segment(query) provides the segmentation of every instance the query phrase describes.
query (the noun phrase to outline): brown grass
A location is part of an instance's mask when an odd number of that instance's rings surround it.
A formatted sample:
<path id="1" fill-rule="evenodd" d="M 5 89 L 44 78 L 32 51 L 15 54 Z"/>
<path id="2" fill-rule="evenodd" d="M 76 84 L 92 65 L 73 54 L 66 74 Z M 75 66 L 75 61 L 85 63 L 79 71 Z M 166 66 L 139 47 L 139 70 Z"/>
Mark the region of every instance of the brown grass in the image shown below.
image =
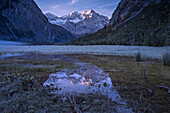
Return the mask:
<path id="1" fill-rule="evenodd" d="M 138 111 L 149 112 L 168 112 L 170 109 L 168 106 L 168 95 L 167 90 L 158 88 L 157 85 L 162 84 L 165 86 L 170 87 L 170 74 L 169 76 L 170 71 L 170 67 L 162 65 L 162 61 L 160 60 L 150 59 L 150 61 L 144 62 L 136 62 L 135 63 L 136 59 L 132 57 L 114 56 L 98 56 L 82 55 L 80 56 L 76 56 L 76 58 L 78 58 L 82 61 L 94 64 L 101 68 L 107 73 L 109 73 L 111 79 L 113 84 L 117 89 L 122 97 L 128 100 L 128 103 L 132 105 L 134 111 Z M 74 54 L 72 57 L 74 58 Z"/>

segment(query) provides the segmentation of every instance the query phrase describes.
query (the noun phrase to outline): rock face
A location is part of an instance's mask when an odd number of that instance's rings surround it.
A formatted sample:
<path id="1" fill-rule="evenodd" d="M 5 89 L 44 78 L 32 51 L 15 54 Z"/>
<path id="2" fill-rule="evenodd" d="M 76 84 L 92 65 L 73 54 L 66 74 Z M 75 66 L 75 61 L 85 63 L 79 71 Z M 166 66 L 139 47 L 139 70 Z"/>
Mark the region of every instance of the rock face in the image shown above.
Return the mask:
<path id="1" fill-rule="evenodd" d="M 109 21 L 108 17 L 100 15 L 93 10 L 90 10 L 82 12 L 81 13 L 73 11 L 73 12 L 68 15 L 62 16 L 63 17 L 58 17 L 54 15 L 49 13 L 45 14 L 48 19 L 50 23 L 62 26 L 63 27 L 78 37 L 81 36 L 92 33 L 96 32 L 100 29 L 102 29 L 105 25 L 109 23 Z"/>
<path id="2" fill-rule="evenodd" d="M 47 19 L 42 13 L 41 11 L 33 0 L 0 0 L 0 11 L 1 9 L 0 16 L 0 39 L 5 40 L 14 40 L 26 42 L 29 42 L 37 44 L 51 44 L 59 42 L 63 43 L 71 39 L 75 38 L 72 34 L 63 28 L 59 26 L 50 24 Z"/>
<path id="3" fill-rule="evenodd" d="M 118 6 L 114 12 L 111 19 L 110 20 L 110 24 L 118 24 L 126 20 L 134 17 L 142 11 L 144 7 L 145 7 L 152 1 L 154 0 L 121 0 L 119 4 L 118 5 Z"/>

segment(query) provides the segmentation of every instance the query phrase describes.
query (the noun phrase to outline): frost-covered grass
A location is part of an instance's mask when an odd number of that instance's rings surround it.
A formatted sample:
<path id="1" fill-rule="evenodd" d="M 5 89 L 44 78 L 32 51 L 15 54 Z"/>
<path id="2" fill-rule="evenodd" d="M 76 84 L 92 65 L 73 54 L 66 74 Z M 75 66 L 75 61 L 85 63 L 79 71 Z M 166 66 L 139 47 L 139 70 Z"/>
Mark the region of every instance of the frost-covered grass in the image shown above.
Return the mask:
<path id="1" fill-rule="evenodd" d="M 74 110 L 71 105 L 67 98 L 62 95 L 55 94 L 51 94 L 52 89 L 47 88 L 43 87 L 43 83 L 47 80 L 50 73 L 56 72 L 59 69 L 76 69 L 80 67 L 74 67 L 73 63 L 70 62 L 62 59 L 54 59 L 55 57 L 51 55 L 50 56 L 46 55 L 42 55 L 32 54 L 31 55 L 23 58 L 23 57 L 16 56 L 18 57 L 12 57 L 5 59 L 0 59 L 0 98 L 0 111 L 3 112 L 65 112 L 74 112 Z M 95 94 L 84 94 L 74 95 L 74 99 L 75 99 L 77 105 L 82 112 L 118 112 L 116 108 L 122 105 L 116 102 L 117 101 L 112 101 L 105 96 L 97 94 L 93 93 Z M 48 65 L 48 67 L 31 68 L 27 67 L 27 64 L 38 65 Z M 50 67 L 50 66 L 54 66 L 55 67 Z M 87 106 L 91 105 L 91 107 Z"/>
<path id="2" fill-rule="evenodd" d="M 169 76 L 170 71 L 170 67 L 168 66 L 164 66 L 161 61 L 156 61 L 156 63 L 153 59 L 151 62 L 136 62 L 136 60 L 134 57 L 118 56 L 110 56 L 102 55 L 98 56 L 88 55 L 76 55 L 71 57 L 75 57 L 81 61 L 94 64 L 95 65 L 104 70 L 104 72 L 108 73 L 112 81 L 112 83 L 116 88 L 121 96 L 127 99 L 129 104 L 133 106 L 135 112 L 145 110 L 150 113 L 155 112 L 168 112 L 170 109 L 168 106 L 168 101 L 169 95 L 168 90 L 169 89 L 157 87 L 160 85 L 170 88 L 170 74 Z"/>
<path id="3" fill-rule="evenodd" d="M 39 72 L 50 73 L 54 72 L 53 73 L 57 71 L 57 70 L 66 69 L 71 69 L 78 68 L 80 67 L 76 66 L 72 63 L 67 61 L 61 60 L 58 59 L 58 60 L 43 59 L 41 56 L 41 58 L 32 58 L 34 59 L 28 58 L 23 58 L 11 57 L 10 59 L 6 60 L 1 60 L 0 58 L 0 71 L 4 71 L 3 72 L 9 71 L 13 73 L 20 73 L 27 72 L 32 73 Z M 32 55 L 28 55 L 27 57 L 30 57 L 36 54 L 30 54 Z M 40 55 L 38 56 L 40 57 Z"/>
<path id="4" fill-rule="evenodd" d="M 74 110 L 67 99 L 67 98 L 61 95 L 56 95 L 49 93 L 53 90 L 42 86 L 42 84 L 47 77 L 40 75 L 29 75 L 26 73 L 12 73 L 14 74 L 8 73 L 1 73 L 0 71 L 0 86 L 1 84 L 0 91 L 0 109 L 2 113 L 7 112 L 7 113 L 14 112 L 18 113 L 19 112 L 65 112 L 63 113 L 70 112 L 74 112 Z M 107 99 L 102 95 L 92 94 L 88 95 L 84 94 L 79 94 L 81 95 L 74 95 L 74 98 L 76 102 L 78 107 L 84 112 L 102 112 L 100 111 L 107 112 L 117 112 L 116 110 L 114 111 L 113 107 L 118 106 L 120 105 Z M 92 107 L 86 108 L 90 105 L 94 106 Z"/>
<path id="5" fill-rule="evenodd" d="M 103 45 L 85 46 L 63 46 L 49 45 L 33 46 L 29 45 L 25 46 L 18 46 L 12 45 L 8 46 L 0 45 L 0 52 L 36 52 L 47 53 L 64 54 L 88 54 L 105 55 L 114 55 L 131 56 L 135 56 L 137 52 L 140 52 L 142 56 L 159 59 L 162 59 L 163 52 L 164 53 L 168 51 L 168 52 L 170 51 L 170 47 L 157 47 L 139 46 L 128 46 L 110 45 Z"/>
<path id="6" fill-rule="evenodd" d="M 66 55 L 42 54 L 32 53 L 33 54 L 22 56 L 17 56 L 8 58 L 0 59 L 0 110 L 2 109 L 2 112 L 20 112 L 19 109 L 23 112 L 74 112 L 68 100 L 63 101 L 61 95 L 51 95 L 46 88 L 41 85 L 47 80 L 49 75 L 58 71 L 66 70 L 68 69 L 72 70 L 80 68 L 76 66 L 69 60 L 62 58 Z M 169 112 L 168 99 L 168 95 L 167 89 L 162 89 L 156 86 L 159 85 L 170 87 L 170 82 L 169 84 L 170 77 L 169 75 L 170 71 L 170 67 L 162 65 L 161 62 L 154 62 L 155 60 L 151 62 L 136 62 L 134 57 L 119 56 L 99 55 L 79 55 L 68 55 L 65 56 L 71 58 L 84 62 L 93 64 L 100 68 L 104 70 L 104 72 L 109 74 L 113 84 L 123 99 L 128 99 L 128 105 L 133 108 L 133 112 L 142 112 L 144 111 L 152 113 L 153 112 Z M 81 94 L 79 95 L 75 95 L 75 100 L 79 108 L 82 110 L 91 104 L 93 106 L 82 112 L 116 112 L 115 106 L 122 106 L 114 101 L 110 101 L 104 96 L 96 94 Z M 36 65 L 34 66 L 44 65 L 44 67 L 36 67 L 30 68 L 29 65 Z"/>

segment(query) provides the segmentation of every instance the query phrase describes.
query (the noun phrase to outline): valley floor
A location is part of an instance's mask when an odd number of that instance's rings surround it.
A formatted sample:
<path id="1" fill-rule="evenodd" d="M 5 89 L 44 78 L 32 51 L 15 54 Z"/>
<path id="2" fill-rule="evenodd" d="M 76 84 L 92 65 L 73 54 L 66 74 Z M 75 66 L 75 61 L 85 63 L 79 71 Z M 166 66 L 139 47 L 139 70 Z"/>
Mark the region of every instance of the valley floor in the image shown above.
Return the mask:
<path id="1" fill-rule="evenodd" d="M 164 47 L 157 47 L 139 46 L 129 46 L 111 45 L 103 45 L 85 46 L 67 46 L 49 45 L 34 45 L 36 46 L 30 45 L 23 45 L 19 43 L 6 43 L 5 45 L 3 41 L 0 41 L 0 52 L 36 52 L 52 54 L 52 53 L 59 54 L 85 54 L 102 55 L 110 55 L 127 56 L 135 56 L 137 52 L 140 52 L 143 57 L 148 58 L 162 59 L 163 58 L 163 54 L 167 52 L 170 52 L 170 46 Z"/>
<path id="2" fill-rule="evenodd" d="M 153 113 L 158 112 L 169 112 L 170 110 L 169 106 L 170 86 L 170 66 L 164 66 L 162 60 L 163 54 L 170 51 L 170 47 L 150 47 L 128 46 L 53 46 L 5 45 L 1 45 L 0 50 L 0 111 L 5 112 L 73 112 L 77 110 L 84 112 L 148 112 Z M 140 51 L 145 58 L 144 61 L 136 62 L 135 54 Z M 76 92 L 75 88 L 80 89 L 85 88 L 85 90 L 77 90 L 77 93 L 73 92 L 66 92 L 70 88 L 74 88 Z M 53 81 L 50 77 L 55 78 Z M 47 85 L 49 83 L 52 85 Z"/>

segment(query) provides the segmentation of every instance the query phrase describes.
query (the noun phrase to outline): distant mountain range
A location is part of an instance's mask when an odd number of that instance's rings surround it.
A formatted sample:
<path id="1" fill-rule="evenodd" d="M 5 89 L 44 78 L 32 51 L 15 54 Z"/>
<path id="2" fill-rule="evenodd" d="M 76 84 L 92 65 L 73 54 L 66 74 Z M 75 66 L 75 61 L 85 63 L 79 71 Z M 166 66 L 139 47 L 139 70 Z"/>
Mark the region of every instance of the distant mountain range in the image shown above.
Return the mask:
<path id="1" fill-rule="evenodd" d="M 37 44 L 49 44 L 60 43 L 64 43 L 71 39 L 76 38 L 71 33 L 62 27 L 55 25 L 50 24 L 47 19 L 43 14 L 34 1 L 35 0 L 0 0 L 0 40 L 6 40 L 19 41 L 32 43 Z"/>
<path id="2" fill-rule="evenodd" d="M 168 0 L 121 0 L 113 14 L 111 19 L 110 20 L 109 25 L 98 31 L 96 33 L 85 36 L 78 39 L 73 40 L 68 44 L 83 45 L 96 45 L 100 44 L 108 45 L 106 44 L 113 45 L 137 45 L 158 46 L 165 46 L 170 45 L 170 37 L 169 33 L 170 25 L 170 1 Z"/>
<path id="3" fill-rule="evenodd" d="M 84 36 L 84 35 L 96 32 L 100 29 L 102 29 L 105 25 L 109 23 L 109 21 L 108 17 L 101 15 L 100 15 L 93 10 L 88 10 L 80 13 L 75 11 L 74 11 L 71 13 L 67 15 L 60 17 L 54 15 L 50 13 L 45 14 L 48 19 L 50 23 L 62 26 L 63 27 L 69 31 L 73 34 L 78 37 L 80 36 Z"/>

